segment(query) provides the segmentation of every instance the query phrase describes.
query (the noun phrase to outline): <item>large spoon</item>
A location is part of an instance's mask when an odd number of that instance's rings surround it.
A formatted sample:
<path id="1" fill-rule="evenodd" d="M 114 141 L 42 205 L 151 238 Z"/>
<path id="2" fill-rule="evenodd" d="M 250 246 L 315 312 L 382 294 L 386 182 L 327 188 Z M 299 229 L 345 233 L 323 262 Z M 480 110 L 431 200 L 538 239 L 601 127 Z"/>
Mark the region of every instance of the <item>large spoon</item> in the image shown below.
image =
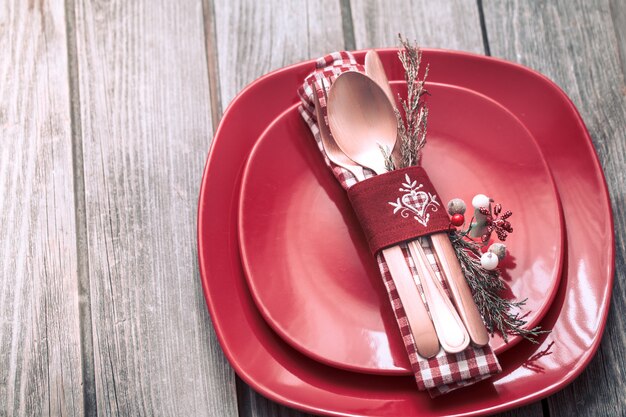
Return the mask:
<path id="1" fill-rule="evenodd" d="M 381 148 L 389 152 L 395 147 L 397 131 L 397 123 L 393 109 L 381 88 L 371 79 L 362 73 L 353 71 L 343 73 L 338 77 L 330 88 L 327 106 L 330 129 L 338 145 L 345 154 L 359 165 L 370 169 L 379 175 L 388 171 L 381 152 Z"/>
<path id="2" fill-rule="evenodd" d="M 347 72 L 340 75 L 331 86 L 327 105 L 330 129 L 337 144 L 345 154 L 358 164 L 372 170 L 379 176 L 387 172 L 385 161 L 380 148 L 390 151 L 395 147 L 397 132 L 397 123 L 393 108 L 383 90 L 370 78 L 358 72 Z M 415 242 L 409 242 L 409 249 L 418 266 L 423 290 L 440 343 L 447 352 L 456 353 L 465 349 L 469 343 L 469 336 L 461 320 L 439 281 L 428 268 L 429 264 Z"/>
<path id="3" fill-rule="evenodd" d="M 428 358 L 435 356 L 440 349 L 439 341 L 435 329 L 412 278 L 411 272 L 405 261 L 403 253 L 399 247 L 394 247 L 383 250 L 383 254 L 402 304 L 404 308 L 417 351 L 422 356 Z M 358 181 L 364 180 L 363 168 L 350 159 L 338 146 L 324 121 L 324 117 L 317 93 L 314 90 L 314 102 L 322 144 L 327 157 L 335 164 L 342 167 L 352 173 Z"/>
<path id="4" fill-rule="evenodd" d="M 475 303 L 455 252 L 449 239 L 447 233 L 435 233 L 430 236 L 433 250 L 437 256 L 441 271 L 447 282 L 455 305 L 473 343 L 478 346 L 483 346 L 489 343 L 489 335 L 481 316 Z M 386 74 L 381 60 L 376 50 L 369 50 L 365 57 L 365 72 L 370 77 L 383 89 L 391 104 L 395 107 L 395 100 Z M 398 141 L 393 149 L 392 156 L 396 167 L 400 166 L 398 161 L 401 161 L 400 148 Z"/>

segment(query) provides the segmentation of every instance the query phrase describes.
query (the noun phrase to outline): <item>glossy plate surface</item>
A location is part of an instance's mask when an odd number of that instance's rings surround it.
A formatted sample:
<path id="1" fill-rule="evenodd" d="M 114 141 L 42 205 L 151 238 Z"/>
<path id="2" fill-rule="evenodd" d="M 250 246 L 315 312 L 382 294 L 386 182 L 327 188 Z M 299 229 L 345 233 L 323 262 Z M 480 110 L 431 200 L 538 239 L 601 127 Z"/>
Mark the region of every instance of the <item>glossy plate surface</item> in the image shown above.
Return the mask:
<path id="1" fill-rule="evenodd" d="M 376 264 L 370 253 L 345 193 L 324 162 L 310 131 L 294 106 L 271 124 L 254 147 L 244 171 L 240 204 L 239 233 L 243 264 L 253 298 L 269 325 L 290 344 L 310 357 L 333 366 L 366 373 L 410 374 L 410 365 Z M 502 265 L 504 279 L 509 287 L 509 298 L 528 299 L 526 309 L 529 326 L 535 325 L 547 311 L 558 286 L 562 255 L 562 232 L 559 202 L 549 170 L 535 142 L 523 125 L 504 108 L 486 97 L 469 90 L 447 85 L 430 83 L 428 145 L 424 148 L 423 163 L 444 204 L 458 196 L 469 203 L 475 194 L 486 193 L 515 213 L 511 219 L 515 230 L 506 241 L 510 255 Z M 499 353 L 513 346 L 520 338 L 505 343 L 497 336 L 490 344 Z M 406 93 L 404 84 L 396 86 L 396 93 Z"/>
<path id="2" fill-rule="evenodd" d="M 261 78 L 245 89 L 227 109 L 214 139 L 204 175 L 199 199 L 198 230 L 199 263 L 204 292 L 217 336 L 230 363 L 244 380 L 263 395 L 286 405 L 319 414 L 354 416 L 404 416 L 483 415 L 530 403 L 561 389 L 578 375 L 591 359 L 599 345 L 609 307 L 613 276 L 614 254 L 613 224 L 606 184 L 587 131 L 574 106 L 556 85 L 541 75 L 518 65 L 487 57 L 441 50 L 424 50 L 424 60 L 431 64 L 430 81 L 464 87 L 481 93 L 498 102 L 518 117 L 538 142 L 555 180 L 566 220 L 567 248 L 562 278 L 553 304 L 540 324 L 553 331 L 536 346 L 524 342 L 499 356 L 504 372 L 497 377 L 433 400 L 427 394 L 416 391 L 412 378 L 356 374 L 323 365 L 294 350 L 272 331 L 256 308 L 246 285 L 237 243 L 237 217 L 241 171 L 250 151 L 269 123 L 297 101 L 294 91 L 314 66 L 313 60 L 285 68 Z M 402 74 L 395 50 L 381 50 L 381 57 L 391 80 L 401 80 Z M 540 355 L 553 342 L 549 355 Z M 362 61 L 365 51 L 355 54 Z M 257 105 L 262 97 L 264 106 Z"/>

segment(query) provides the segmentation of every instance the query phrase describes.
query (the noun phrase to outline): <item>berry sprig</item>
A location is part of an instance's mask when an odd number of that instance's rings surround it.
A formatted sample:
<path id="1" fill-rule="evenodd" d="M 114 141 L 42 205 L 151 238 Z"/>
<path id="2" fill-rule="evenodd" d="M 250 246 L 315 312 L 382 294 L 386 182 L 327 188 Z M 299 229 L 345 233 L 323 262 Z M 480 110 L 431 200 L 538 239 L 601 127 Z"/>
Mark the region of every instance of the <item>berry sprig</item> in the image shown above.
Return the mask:
<path id="1" fill-rule="evenodd" d="M 512 216 L 513 213 L 509 210 L 502 213 L 502 208 L 501 204 L 496 204 L 493 209 L 493 213 L 492 214 L 490 208 L 485 207 L 481 207 L 478 209 L 480 213 L 487 217 L 485 219 L 486 232 L 481 237 L 482 242 L 484 243 L 488 242 L 494 230 L 499 240 L 505 241 L 509 233 L 514 232 L 511 224 L 507 219 Z"/>
<path id="2" fill-rule="evenodd" d="M 507 250 L 505 244 L 498 242 L 493 243 L 484 251 L 494 232 L 500 241 L 505 241 L 509 234 L 514 231 L 509 219 L 513 213 L 509 210 L 503 211 L 501 204 L 494 204 L 494 200 L 480 193 L 472 200 L 474 214 L 466 230 L 455 230 L 466 224 L 464 215 L 468 207 L 462 199 L 456 198 L 450 201 L 447 208 L 450 215 L 451 230 L 450 238 L 477 306 L 490 333 L 499 332 L 506 342 L 509 334 L 519 335 L 535 343 L 538 336 L 546 332 L 539 327 L 527 329 L 523 314 L 518 312 L 523 306 L 526 300 L 514 301 L 503 298 L 500 293 L 505 288 L 497 265 L 505 258 Z"/>

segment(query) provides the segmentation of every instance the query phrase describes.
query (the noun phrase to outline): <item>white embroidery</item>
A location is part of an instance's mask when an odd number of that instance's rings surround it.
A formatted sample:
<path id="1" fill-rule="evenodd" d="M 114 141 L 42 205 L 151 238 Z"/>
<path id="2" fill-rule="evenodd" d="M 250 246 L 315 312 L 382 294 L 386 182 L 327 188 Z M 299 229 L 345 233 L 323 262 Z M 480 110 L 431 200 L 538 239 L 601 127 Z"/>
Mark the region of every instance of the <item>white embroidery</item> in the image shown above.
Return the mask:
<path id="1" fill-rule="evenodd" d="M 426 211 L 437 211 L 440 204 L 437 200 L 437 196 L 423 191 L 419 191 L 423 186 L 423 184 L 417 184 L 417 181 L 411 181 L 409 176 L 405 173 L 405 182 L 399 190 L 404 193 L 396 202 L 388 202 L 394 209 L 393 214 L 400 213 L 403 218 L 407 218 L 411 213 L 416 220 L 425 227 L 429 224 L 430 214 Z"/>

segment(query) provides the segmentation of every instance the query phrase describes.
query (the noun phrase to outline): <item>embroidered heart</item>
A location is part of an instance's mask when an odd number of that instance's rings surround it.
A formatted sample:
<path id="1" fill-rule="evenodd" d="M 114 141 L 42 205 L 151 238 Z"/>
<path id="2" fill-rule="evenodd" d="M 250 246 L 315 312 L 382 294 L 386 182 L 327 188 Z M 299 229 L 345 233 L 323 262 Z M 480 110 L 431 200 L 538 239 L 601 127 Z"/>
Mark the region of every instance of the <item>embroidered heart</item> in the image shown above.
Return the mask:
<path id="1" fill-rule="evenodd" d="M 406 181 L 398 191 L 406 193 L 399 197 L 396 202 L 388 202 L 388 204 L 394 207 L 393 214 L 399 213 L 404 218 L 408 218 L 412 212 L 414 214 L 413 218 L 426 228 L 430 219 L 430 215 L 427 210 L 436 211 L 440 205 L 435 194 L 424 191 L 416 191 L 422 189 L 424 184 L 418 184 L 417 181 L 411 181 L 407 173 L 405 177 Z"/>
<path id="2" fill-rule="evenodd" d="M 425 215 L 426 209 L 429 204 L 430 200 L 428 194 L 422 191 L 417 192 L 413 192 L 402 195 L 402 201 L 403 205 L 415 213 L 421 222 L 427 222 L 427 219 L 425 219 Z"/>

